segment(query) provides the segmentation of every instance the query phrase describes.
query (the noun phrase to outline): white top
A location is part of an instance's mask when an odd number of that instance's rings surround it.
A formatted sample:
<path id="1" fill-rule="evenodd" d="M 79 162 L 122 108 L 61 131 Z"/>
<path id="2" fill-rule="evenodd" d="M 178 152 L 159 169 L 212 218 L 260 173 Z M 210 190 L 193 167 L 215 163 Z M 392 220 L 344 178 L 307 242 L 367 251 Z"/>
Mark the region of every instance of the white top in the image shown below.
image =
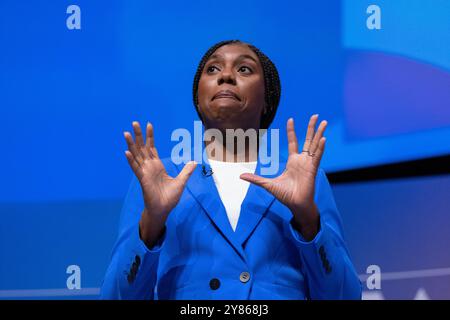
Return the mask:
<path id="1" fill-rule="evenodd" d="M 235 231 L 240 214 L 241 209 L 241 205 L 246 195 L 250 183 L 239 178 L 242 173 L 255 173 L 257 162 L 225 162 L 208 159 L 213 173 L 212 175 L 220 197 L 225 208 L 230 223 L 234 231 Z"/>

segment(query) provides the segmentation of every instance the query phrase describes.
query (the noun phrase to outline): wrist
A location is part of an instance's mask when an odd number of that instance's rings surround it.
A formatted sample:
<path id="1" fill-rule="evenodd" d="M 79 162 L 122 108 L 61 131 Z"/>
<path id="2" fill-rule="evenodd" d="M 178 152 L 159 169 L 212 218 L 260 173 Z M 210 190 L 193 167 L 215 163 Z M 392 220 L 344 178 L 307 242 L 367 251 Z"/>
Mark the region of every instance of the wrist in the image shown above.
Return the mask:
<path id="1" fill-rule="evenodd" d="M 319 231 L 320 227 L 320 214 L 315 203 L 309 206 L 305 206 L 301 208 L 296 208 L 293 210 L 291 210 L 293 214 L 293 225 L 296 230 L 302 235 L 305 240 L 310 241 L 316 236 Z"/>
<path id="2" fill-rule="evenodd" d="M 149 248 L 153 247 L 164 232 L 165 226 L 165 221 L 162 217 L 152 216 L 145 208 L 141 214 L 141 218 L 139 221 L 139 234 L 140 238 L 145 244 Z"/>

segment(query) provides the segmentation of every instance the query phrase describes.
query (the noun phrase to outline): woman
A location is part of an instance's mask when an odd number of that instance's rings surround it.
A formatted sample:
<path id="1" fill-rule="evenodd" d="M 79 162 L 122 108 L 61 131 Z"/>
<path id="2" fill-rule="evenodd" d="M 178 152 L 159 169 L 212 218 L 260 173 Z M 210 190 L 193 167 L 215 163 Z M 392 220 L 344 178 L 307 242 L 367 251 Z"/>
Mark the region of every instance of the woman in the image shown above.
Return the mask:
<path id="1" fill-rule="evenodd" d="M 327 123 L 323 120 L 315 131 L 318 115 L 313 115 L 310 120 L 302 150 L 299 151 L 293 120 L 289 118 L 287 125 L 289 156 L 287 162 L 280 164 L 279 174 L 272 178 L 262 175 L 257 153 L 248 143 L 240 152 L 218 139 L 208 142 L 207 151 L 209 161 L 208 170 L 190 162 L 185 165 L 176 165 L 168 159 L 160 159 L 154 144 L 152 124 L 146 124 L 146 142 L 138 122 L 133 123 L 135 141 L 129 132 L 124 133 L 128 146 L 126 157 L 136 177 L 131 186 L 124 205 L 120 226 L 119 235 L 101 291 L 102 298 L 117 299 L 360 299 L 361 287 L 343 240 L 341 221 L 325 173 L 319 166 L 325 145 L 324 131 Z M 195 76 L 193 93 L 195 107 L 206 129 L 216 129 L 223 133 L 228 129 L 264 129 L 269 127 L 275 115 L 280 97 L 280 84 L 276 67 L 261 51 L 251 45 L 236 40 L 220 42 L 209 49 L 201 60 Z"/>

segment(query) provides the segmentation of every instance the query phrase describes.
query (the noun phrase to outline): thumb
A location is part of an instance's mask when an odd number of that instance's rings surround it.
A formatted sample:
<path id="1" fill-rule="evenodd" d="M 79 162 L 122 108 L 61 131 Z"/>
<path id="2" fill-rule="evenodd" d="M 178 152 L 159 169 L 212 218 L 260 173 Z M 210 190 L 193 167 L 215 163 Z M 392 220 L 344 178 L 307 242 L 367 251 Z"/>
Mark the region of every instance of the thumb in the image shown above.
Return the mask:
<path id="1" fill-rule="evenodd" d="M 194 171 L 195 167 L 196 169 L 197 163 L 194 161 L 190 161 L 184 166 L 182 170 L 178 175 L 176 179 L 184 186 L 187 182 L 187 181 Z"/>
<path id="2" fill-rule="evenodd" d="M 270 179 L 259 176 L 254 174 L 248 173 L 244 173 L 240 175 L 240 177 L 241 179 L 249 182 L 259 186 L 267 190 L 267 189 L 270 184 Z"/>

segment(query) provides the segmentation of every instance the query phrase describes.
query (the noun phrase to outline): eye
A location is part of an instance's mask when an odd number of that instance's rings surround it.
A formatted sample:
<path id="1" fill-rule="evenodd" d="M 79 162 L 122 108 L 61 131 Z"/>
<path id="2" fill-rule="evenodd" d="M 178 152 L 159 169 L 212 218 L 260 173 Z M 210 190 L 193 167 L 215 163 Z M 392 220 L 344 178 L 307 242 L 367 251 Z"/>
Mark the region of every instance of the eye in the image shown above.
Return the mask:
<path id="1" fill-rule="evenodd" d="M 206 69 L 206 73 L 212 73 L 216 70 L 220 70 L 214 65 L 210 65 L 212 66 L 208 66 Z"/>
<path id="2" fill-rule="evenodd" d="M 239 72 L 241 72 L 247 74 L 252 73 L 252 69 L 247 66 L 241 66 L 238 71 Z"/>

